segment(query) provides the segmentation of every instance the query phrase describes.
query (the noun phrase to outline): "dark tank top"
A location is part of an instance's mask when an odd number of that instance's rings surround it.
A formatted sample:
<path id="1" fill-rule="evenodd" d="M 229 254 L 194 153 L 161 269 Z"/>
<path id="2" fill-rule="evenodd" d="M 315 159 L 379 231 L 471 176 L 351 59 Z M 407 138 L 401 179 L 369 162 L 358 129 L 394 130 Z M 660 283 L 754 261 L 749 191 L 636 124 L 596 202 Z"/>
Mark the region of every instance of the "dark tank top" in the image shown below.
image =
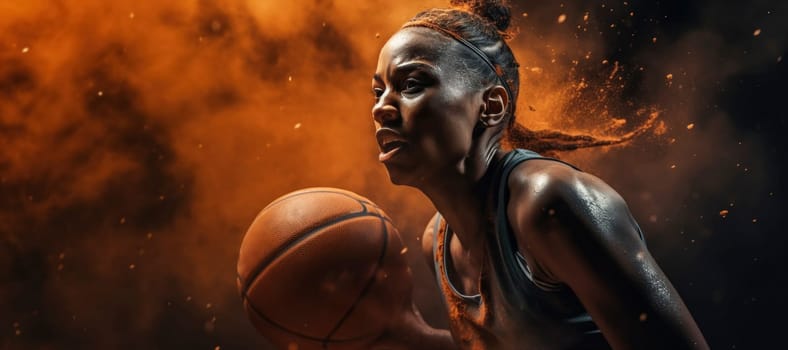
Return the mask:
<path id="1" fill-rule="evenodd" d="M 519 164 L 530 159 L 557 159 L 543 157 L 533 151 L 517 149 L 511 152 L 491 168 L 493 184 L 497 183 L 497 191 L 494 197 L 495 213 L 493 232 L 487 232 L 486 246 L 487 252 L 481 271 L 478 295 L 464 295 L 451 283 L 446 266 L 452 267 L 448 246 L 453 233 L 438 213 L 434 229 L 433 254 L 438 283 L 449 312 L 450 324 L 455 340 L 462 349 L 481 350 L 550 349 L 610 349 L 599 330 L 574 293 L 565 285 L 548 283 L 534 279 L 524 257 L 520 252 L 507 218 L 508 188 L 508 177 L 512 170 Z"/>

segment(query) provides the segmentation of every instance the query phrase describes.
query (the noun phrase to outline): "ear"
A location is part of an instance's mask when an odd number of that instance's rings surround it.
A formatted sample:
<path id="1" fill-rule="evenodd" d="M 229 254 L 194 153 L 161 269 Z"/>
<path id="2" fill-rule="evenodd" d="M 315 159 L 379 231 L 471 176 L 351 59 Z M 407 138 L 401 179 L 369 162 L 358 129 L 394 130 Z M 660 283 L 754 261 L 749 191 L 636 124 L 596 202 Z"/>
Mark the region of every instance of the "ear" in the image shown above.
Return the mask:
<path id="1" fill-rule="evenodd" d="M 505 118 L 507 111 L 508 111 L 509 99 L 506 89 L 499 85 L 494 85 L 487 90 L 483 95 L 484 103 L 480 117 L 481 123 L 488 127 L 499 125 Z"/>

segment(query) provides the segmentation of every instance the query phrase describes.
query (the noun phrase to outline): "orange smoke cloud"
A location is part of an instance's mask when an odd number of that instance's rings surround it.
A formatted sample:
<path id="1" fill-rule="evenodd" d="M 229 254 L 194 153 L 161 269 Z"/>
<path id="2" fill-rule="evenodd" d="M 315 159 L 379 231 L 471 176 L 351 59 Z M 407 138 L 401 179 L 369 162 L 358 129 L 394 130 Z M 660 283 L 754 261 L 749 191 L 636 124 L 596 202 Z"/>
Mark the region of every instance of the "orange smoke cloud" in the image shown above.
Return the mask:
<path id="1" fill-rule="evenodd" d="M 75 6 L 64 3 L 5 3 L 1 5 L 0 72 L 0 134 L 3 202 L 0 227 L 3 324 L 14 324 L 9 345 L 49 347 L 72 343 L 105 348 L 138 348 L 178 341 L 168 333 L 191 334 L 185 345 L 210 344 L 221 335 L 247 347 L 262 342 L 243 318 L 234 289 L 235 260 L 243 231 L 257 212 L 272 199 L 294 189 L 315 185 L 343 187 L 383 199 L 392 187 L 375 160 L 376 148 L 371 131 L 369 81 L 380 45 L 417 7 L 403 6 L 379 16 L 380 4 L 369 2 L 360 7 L 324 2 L 280 2 L 236 1 L 172 3 L 92 2 Z M 390 202 L 414 201 L 415 191 L 408 196 L 392 196 Z M 426 203 L 411 207 L 426 214 Z"/>
<path id="2" fill-rule="evenodd" d="M 235 291 L 235 263 L 242 234 L 257 212 L 276 196 L 311 185 L 340 187 L 363 194 L 386 209 L 398 225 L 407 244 L 413 248 L 433 208 L 416 190 L 393 187 L 376 159 L 377 147 L 372 136 L 370 80 L 380 46 L 404 21 L 423 8 L 446 5 L 444 1 L 367 2 L 222 0 L 182 2 L 85 1 L 75 5 L 64 2 L 5 2 L 0 5 L 0 196 L 0 326 L 0 344 L 11 347 L 156 348 L 265 347 L 243 315 Z M 512 43 L 523 69 L 519 121 L 529 127 L 621 137 L 655 121 L 652 106 L 626 98 L 629 80 L 641 67 L 624 66 L 606 54 L 597 32 L 606 25 L 590 9 L 550 6 L 528 9 L 528 17 L 515 12 L 521 30 Z M 440 306 L 429 283 L 417 284 L 416 297 L 431 321 L 441 323 Z M 428 280 L 418 248 L 408 252 L 417 279 Z M 568 156 L 586 165 L 600 157 L 598 150 Z"/>

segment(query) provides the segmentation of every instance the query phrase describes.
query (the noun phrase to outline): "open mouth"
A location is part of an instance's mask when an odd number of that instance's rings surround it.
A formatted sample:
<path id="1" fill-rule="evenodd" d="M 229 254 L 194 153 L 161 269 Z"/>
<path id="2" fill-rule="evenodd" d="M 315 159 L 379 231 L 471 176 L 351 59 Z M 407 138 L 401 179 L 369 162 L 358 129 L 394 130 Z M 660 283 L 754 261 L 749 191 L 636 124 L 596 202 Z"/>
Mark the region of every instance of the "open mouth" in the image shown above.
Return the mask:
<path id="1" fill-rule="evenodd" d="M 381 153 L 379 155 L 379 160 L 382 162 L 389 159 L 401 149 L 407 145 L 407 143 L 403 137 L 397 132 L 392 129 L 383 127 L 376 132 L 376 136 Z"/>
<path id="2" fill-rule="evenodd" d="M 405 141 L 395 140 L 386 143 L 381 146 L 381 151 L 384 153 L 388 153 L 405 145 Z"/>

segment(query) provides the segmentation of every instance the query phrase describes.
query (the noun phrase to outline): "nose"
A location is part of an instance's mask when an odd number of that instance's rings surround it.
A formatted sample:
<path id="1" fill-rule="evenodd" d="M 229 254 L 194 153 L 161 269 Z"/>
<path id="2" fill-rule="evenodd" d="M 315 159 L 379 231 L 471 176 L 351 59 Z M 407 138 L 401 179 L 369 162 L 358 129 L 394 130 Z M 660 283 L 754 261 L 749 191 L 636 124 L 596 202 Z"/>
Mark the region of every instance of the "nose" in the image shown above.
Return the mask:
<path id="1" fill-rule="evenodd" d="M 391 122 L 396 121 L 399 117 L 399 112 L 393 100 L 390 98 L 388 93 L 384 93 L 373 107 L 372 110 L 373 119 L 380 125 L 390 124 Z"/>

